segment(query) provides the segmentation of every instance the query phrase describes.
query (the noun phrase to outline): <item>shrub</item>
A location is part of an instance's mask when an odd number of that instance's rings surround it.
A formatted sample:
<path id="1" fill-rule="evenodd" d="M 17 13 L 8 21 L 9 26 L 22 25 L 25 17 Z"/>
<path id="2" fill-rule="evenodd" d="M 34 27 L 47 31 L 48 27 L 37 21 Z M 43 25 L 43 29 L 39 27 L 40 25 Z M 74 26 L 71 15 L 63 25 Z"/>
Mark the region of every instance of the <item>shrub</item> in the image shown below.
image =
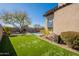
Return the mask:
<path id="1" fill-rule="evenodd" d="M 67 31 L 69 32 L 62 32 L 60 35 L 61 38 L 69 47 L 79 49 L 79 32 Z"/>
<path id="2" fill-rule="evenodd" d="M 11 34 L 11 28 L 9 27 L 4 27 L 4 30 L 8 36 L 9 35 Z"/>
<path id="3" fill-rule="evenodd" d="M 58 34 L 57 36 L 54 32 L 52 35 L 53 37 L 53 41 L 57 43 L 58 43 L 59 39 L 58 38 Z"/>
<path id="4" fill-rule="evenodd" d="M 39 31 L 45 35 L 48 35 L 49 33 L 50 32 L 44 29 L 43 29 Z"/>
<path id="5" fill-rule="evenodd" d="M 52 37 L 54 42 L 61 44 L 63 44 L 63 41 L 60 37 L 60 36 L 54 33 L 53 32 Z"/>

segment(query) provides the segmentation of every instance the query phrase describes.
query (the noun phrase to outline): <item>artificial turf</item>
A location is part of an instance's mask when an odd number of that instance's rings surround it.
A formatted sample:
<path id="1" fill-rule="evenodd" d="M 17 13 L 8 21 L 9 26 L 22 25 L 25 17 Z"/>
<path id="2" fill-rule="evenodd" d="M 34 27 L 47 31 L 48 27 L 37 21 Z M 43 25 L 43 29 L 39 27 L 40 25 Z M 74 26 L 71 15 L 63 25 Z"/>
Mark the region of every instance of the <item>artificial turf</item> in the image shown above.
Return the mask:
<path id="1" fill-rule="evenodd" d="M 10 37 L 6 40 L 5 38 L 3 41 L 0 48 L 1 48 L 2 51 L 0 51 L 1 52 L 6 52 L 6 50 L 8 54 L 9 52 L 9 55 L 13 55 L 22 56 L 78 56 L 79 54 L 77 54 L 73 52 L 66 50 L 53 44 L 47 42 L 43 40 L 42 40 L 36 36 L 34 35 L 20 35 L 18 36 Z"/>

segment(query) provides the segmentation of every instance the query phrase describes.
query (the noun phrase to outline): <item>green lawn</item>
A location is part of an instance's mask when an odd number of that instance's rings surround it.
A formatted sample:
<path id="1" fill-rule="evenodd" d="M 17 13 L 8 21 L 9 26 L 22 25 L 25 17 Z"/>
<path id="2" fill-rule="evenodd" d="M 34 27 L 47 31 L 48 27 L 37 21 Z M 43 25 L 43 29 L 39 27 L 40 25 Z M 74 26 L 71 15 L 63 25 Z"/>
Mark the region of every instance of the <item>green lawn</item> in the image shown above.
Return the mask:
<path id="1" fill-rule="evenodd" d="M 7 52 L 10 54 L 8 55 L 12 55 L 25 56 L 72 56 L 79 55 L 79 54 L 74 53 L 59 47 L 53 44 L 53 45 L 49 43 L 38 38 L 37 36 L 33 35 L 25 35 L 21 36 L 9 37 L 8 40 L 5 40 L 5 38 L 1 44 L 3 46 L 0 46 L 2 48 L 1 51 L 2 52 Z"/>

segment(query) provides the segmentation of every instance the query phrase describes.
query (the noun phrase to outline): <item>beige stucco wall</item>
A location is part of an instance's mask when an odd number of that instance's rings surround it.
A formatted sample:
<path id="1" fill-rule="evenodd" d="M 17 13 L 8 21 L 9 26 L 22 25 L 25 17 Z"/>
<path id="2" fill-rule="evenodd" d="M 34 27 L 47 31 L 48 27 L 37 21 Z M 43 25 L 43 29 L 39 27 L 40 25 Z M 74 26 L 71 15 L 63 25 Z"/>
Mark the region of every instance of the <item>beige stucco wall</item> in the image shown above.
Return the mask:
<path id="1" fill-rule="evenodd" d="M 70 31 L 74 31 L 79 32 L 79 4 L 72 4 L 68 6 L 67 6 L 56 11 L 54 14 L 53 27 L 53 31 L 54 33 L 59 35 L 61 32 Z"/>

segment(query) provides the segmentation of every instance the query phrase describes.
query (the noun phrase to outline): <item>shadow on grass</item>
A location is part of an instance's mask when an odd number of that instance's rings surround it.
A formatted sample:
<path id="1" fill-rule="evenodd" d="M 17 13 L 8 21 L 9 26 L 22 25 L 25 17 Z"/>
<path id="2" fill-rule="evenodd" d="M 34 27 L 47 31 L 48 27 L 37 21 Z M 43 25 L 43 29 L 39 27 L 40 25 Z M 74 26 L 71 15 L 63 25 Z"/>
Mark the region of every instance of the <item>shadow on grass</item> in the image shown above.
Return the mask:
<path id="1" fill-rule="evenodd" d="M 0 43 L 0 55 L 3 56 L 16 56 L 17 55 L 11 42 L 8 36 L 3 36 L 2 41 Z"/>

